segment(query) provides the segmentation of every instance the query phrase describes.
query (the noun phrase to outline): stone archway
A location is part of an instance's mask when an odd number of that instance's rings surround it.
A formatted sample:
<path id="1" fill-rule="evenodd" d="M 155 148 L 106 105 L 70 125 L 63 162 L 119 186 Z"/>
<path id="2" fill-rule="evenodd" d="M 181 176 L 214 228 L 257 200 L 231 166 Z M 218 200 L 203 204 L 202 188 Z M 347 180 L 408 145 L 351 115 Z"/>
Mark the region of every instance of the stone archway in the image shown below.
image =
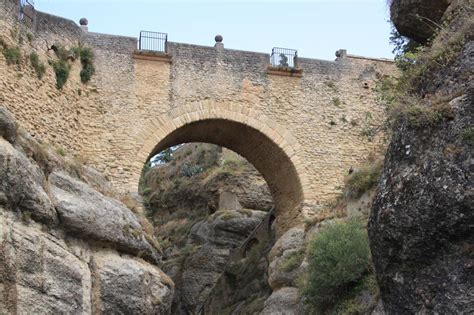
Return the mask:
<path id="1" fill-rule="evenodd" d="M 140 169 L 150 157 L 171 146 L 187 142 L 207 142 L 228 148 L 238 153 L 247 159 L 265 178 L 272 194 L 276 209 L 278 230 L 282 231 L 296 224 L 300 218 L 301 208 L 305 201 L 305 188 L 308 181 L 298 155 L 300 148 L 295 138 L 286 130 L 260 113 L 246 107 L 237 106 L 233 104 L 219 104 L 209 101 L 203 101 L 179 108 L 173 109 L 170 114 L 163 115 L 153 120 L 149 126 L 145 126 L 142 138 L 147 140 L 137 155 Z M 139 180 L 139 171 L 132 181 L 136 186 Z"/>

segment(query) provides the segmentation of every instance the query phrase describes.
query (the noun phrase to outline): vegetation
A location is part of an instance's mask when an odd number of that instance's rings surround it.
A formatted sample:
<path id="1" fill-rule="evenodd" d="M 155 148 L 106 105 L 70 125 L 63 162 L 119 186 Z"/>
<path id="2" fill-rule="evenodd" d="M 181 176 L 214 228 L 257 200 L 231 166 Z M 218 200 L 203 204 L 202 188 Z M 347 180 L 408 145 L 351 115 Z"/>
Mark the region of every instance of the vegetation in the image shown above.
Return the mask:
<path id="1" fill-rule="evenodd" d="M 8 65 L 20 65 L 21 63 L 21 57 L 22 57 L 20 48 L 18 46 L 14 47 L 3 47 L 2 52 L 5 58 Z"/>
<path id="2" fill-rule="evenodd" d="M 314 305 L 316 309 L 321 311 L 331 306 L 335 303 L 339 296 L 352 290 L 357 283 L 370 270 L 370 254 L 367 233 L 361 222 L 356 219 L 352 219 L 348 221 L 329 224 L 321 229 L 320 233 L 316 234 L 309 244 L 307 253 L 309 266 L 307 280 L 303 288 L 303 293 L 309 303 Z"/>
<path id="3" fill-rule="evenodd" d="M 363 166 L 357 169 L 351 174 L 346 177 L 345 184 L 345 189 L 347 197 L 352 198 L 358 198 L 371 189 L 376 185 L 381 174 L 382 168 L 382 163 L 376 162 L 371 164 Z"/>
<path id="4" fill-rule="evenodd" d="M 34 52 L 30 54 L 30 63 L 36 74 L 39 80 L 40 79 L 41 80 L 45 73 L 46 69 L 45 64 L 40 62 L 39 59 L 38 55 Z"/>
<path id="5" fill-rule="evenodd" d="M 297 250 L 299 251 L 294 251 L 289 254 L 289 255 L 285 257 L 285 259 L 282 264 L 281 267 L 283 271 L 288 272 L 292 271 L 299 267 L 304 259 L 305 253 L 303 250 Z"/>
<path id="6" fill-rule="evenodd" d="M 54 61 L 50 61 L 51 66 L 52 66 L 56 76 L 56 86 L 58 90 L 62 89 L 65 84 L 66 83 L 69 76 L 70 70 L 70 65 L 64 60 L 58 60 Z"/>
<path id="7" fill-rule="evenodd" d="M 87 83 L 95 72 L 95 69 L 93 63 L 94 59 L 94 55 L 91 49 L 91 48 L 79 46 L 80 47 L 78 47 L 74 49 L 75 55 L 80 57 L 81 65 L 82 65 L 82 69 L 80 72 L 80 76 L 81 80 L 83 83 Z"/>

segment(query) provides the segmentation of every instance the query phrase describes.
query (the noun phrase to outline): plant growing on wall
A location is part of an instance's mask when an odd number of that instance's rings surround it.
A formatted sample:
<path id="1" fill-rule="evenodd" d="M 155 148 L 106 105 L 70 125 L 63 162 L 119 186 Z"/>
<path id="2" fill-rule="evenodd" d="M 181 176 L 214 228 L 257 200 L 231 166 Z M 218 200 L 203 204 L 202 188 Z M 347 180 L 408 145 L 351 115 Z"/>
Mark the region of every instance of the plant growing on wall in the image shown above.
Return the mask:
<path id="1" fill-rule="evenodd" d="M 79 46 L 79 47 L 74 48 L 74 51 L 75 55 L 79 57 L 81 62 L 82 68 L 80 72 L 80 77 L 82 82 L 85 83 L 89 81 L 94 73 L 95 73 L 95 69 L 93 65 L 94 55 L 91 49 L 92 48 Z"/>
<path id="2" fill-rule="evenodd" d="M 44 64 L 39 61 L 39 58 L 37 54 L 33 52 L 33 53 L 30 54 L 30 63 L 36 74 L 39 80 L 40 79 L 41 80 L 46 70 L 46 68 Z"/>

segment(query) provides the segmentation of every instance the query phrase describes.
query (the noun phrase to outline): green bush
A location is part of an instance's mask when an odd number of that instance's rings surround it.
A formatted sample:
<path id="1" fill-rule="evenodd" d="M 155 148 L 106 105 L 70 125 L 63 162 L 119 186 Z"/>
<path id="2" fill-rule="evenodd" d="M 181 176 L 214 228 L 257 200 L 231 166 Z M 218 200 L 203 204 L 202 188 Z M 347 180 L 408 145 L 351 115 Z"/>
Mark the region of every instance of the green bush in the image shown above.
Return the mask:
<path id="1" fill-rule="evenodd" d="M 39 80 L 40 79 L 41 80 L 46 70 L 46 68 L 44 64 L 39 61 L 39 58 L 37 54 L 33 52 L 33 53 L 30 54 L 30 62 L 32 67 L 35 71 L 36 74 Z"/>
<path id="2" fill-rule="evenodd" d="M 56 86 L 58 89 L 62 89 L 62 88 L 66 82 L 69 76 L 70 68 L 69 64 L 64 60 L 58 60 L 56 61 L 52 61 L 51 64 L 54 70 L 56 77 Z"/>
<path id="3" fill-rule="evenodd" d="M 360 279 L 370 269 L 370 253 L 368 243 L 368 237 L 365 229 L 359 221 L 354 218 L 346 222 L 336 223 L 330 224 L 322 228 L 320 232 L 309 242 L 307 255 L 309 264 L 307 281 L 303 289 L 306 300 L 317 308 L 322 309 L 335 302 L 341 294 L 348 290 L 352 284 Z"/>
<path id="4" fill-rule="evenodd" d="M 382 168 L 382 163 L 377 163 L 368 166 L 364 166 L 359 169 L 355 170 L 352 174 L 347 177 L 345 183 L 345 189 L 349 198 L 358 198 L 376 185 L 381 174 Z"/>
<path id="5" fill-rule="evenodd" d="M 304 257 L 305 254 L 303 250 L 300 250 L 292 252 L 285 258 L 281 266 L 281 269 L 285 272 L 289 272 L 299 267 L 303 261 Z"/>
<path id="6" fill-rule="evenodd" d="M 7 64 L 10 65 L 15 65 L 13 64 L 19 65 L 21 62 L 21 52 L 19 47 L 7 47 L 3 48 L 3 55 L 5 56 Z"/>
<path id="7" fill-rule="evenodd" d="M 84 47 L 79 47 L 74 50 L 76 54 L 80 56 L 81 66 L 82 64 L 82 69 L 80 72 L 80 77 L 82 82 L 85 83 L 89 81 L 94 73 L 95 73 L 95 69 L 93 65 L 94 55 L 91 49 L 92 48 Z"/>

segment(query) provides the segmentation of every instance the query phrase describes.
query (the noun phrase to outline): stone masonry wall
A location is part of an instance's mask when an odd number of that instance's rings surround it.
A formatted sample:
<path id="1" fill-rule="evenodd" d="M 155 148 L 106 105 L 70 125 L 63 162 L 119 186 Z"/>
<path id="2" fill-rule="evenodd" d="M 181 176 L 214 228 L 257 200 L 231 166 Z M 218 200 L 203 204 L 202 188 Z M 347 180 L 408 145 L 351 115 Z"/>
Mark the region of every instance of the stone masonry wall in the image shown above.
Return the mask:
<path id="1" fill-rule="evenodd" d="M 373 89 L 376 79 L 383 74 L 391 74 L 395 69 L 390 61 L 344 55 L 333 61 L 299 58 L 299 66 L 303 71 L 302 77 L 282 76 L 267 73 L 269 54 L 168 42 L 168 58 L 155 58 L 152 54 L 145 58 L 133 57 L 138 42 L 133 38 L 84 32 L 71 21 L 38 12 L 34 29 L 26 29 L 21 32 L 34 34 L 31 43 L 25 42 L 20 46 L 24 54 L 36 50 L 43 62 L 55 58 L 54 53 L 46 50 L 47 44 L 58 43 L 69 48 L 80 44 L 91 47 L 94 51 L 96 72 L 89 83 L 83 84 L 79 80 L 80 61 L 72 62 L 71 76 L 61 92 L 54 87 L 54 74 L 50 66 L 43 80 L 37 80 L 26 59 L 21 67 L 7 65 L 0 54 L 0 69 L 4 75 L 0 79 L 0 100 L 28 130 L 45 141 L 80 157 L 105 174 L 120 190 L 136 190 L 142 166 L 149 154 L 158 149 L 168 135 L 199 120 L 220 119 L 237 122 L 261 134 L 279 148 L 296 175 L 296 182 L 301 186 L 303 202 L 307 216 L 336 195 L 346 173 L 351 165 L 356 165 L 381 144 L 382 136 L 370 140 L 361 134 L 366 126 L 376 126 L 383 121 L 384 110 L 377 102 Z M 269 183 L 275 198 L 283 184 L 277 177 L 278 165 L 272 166 L 273 152 L 258 151 L 259 144 L 250 139 L 247 144 L 238 146 L 231 140 L 222 139 L 219 144 L 232 149 L 237 149 L 261 171 Z M 15 19 L 15 11 L 9 10 L 16 2 L 6 0 L 6 5 L 0 9 L 1 37 L 11 45 L 17 45 L 18 40 L 9 30 L 21 29 Z M 209 126 L 209 132 L 218 132 Z"/>

